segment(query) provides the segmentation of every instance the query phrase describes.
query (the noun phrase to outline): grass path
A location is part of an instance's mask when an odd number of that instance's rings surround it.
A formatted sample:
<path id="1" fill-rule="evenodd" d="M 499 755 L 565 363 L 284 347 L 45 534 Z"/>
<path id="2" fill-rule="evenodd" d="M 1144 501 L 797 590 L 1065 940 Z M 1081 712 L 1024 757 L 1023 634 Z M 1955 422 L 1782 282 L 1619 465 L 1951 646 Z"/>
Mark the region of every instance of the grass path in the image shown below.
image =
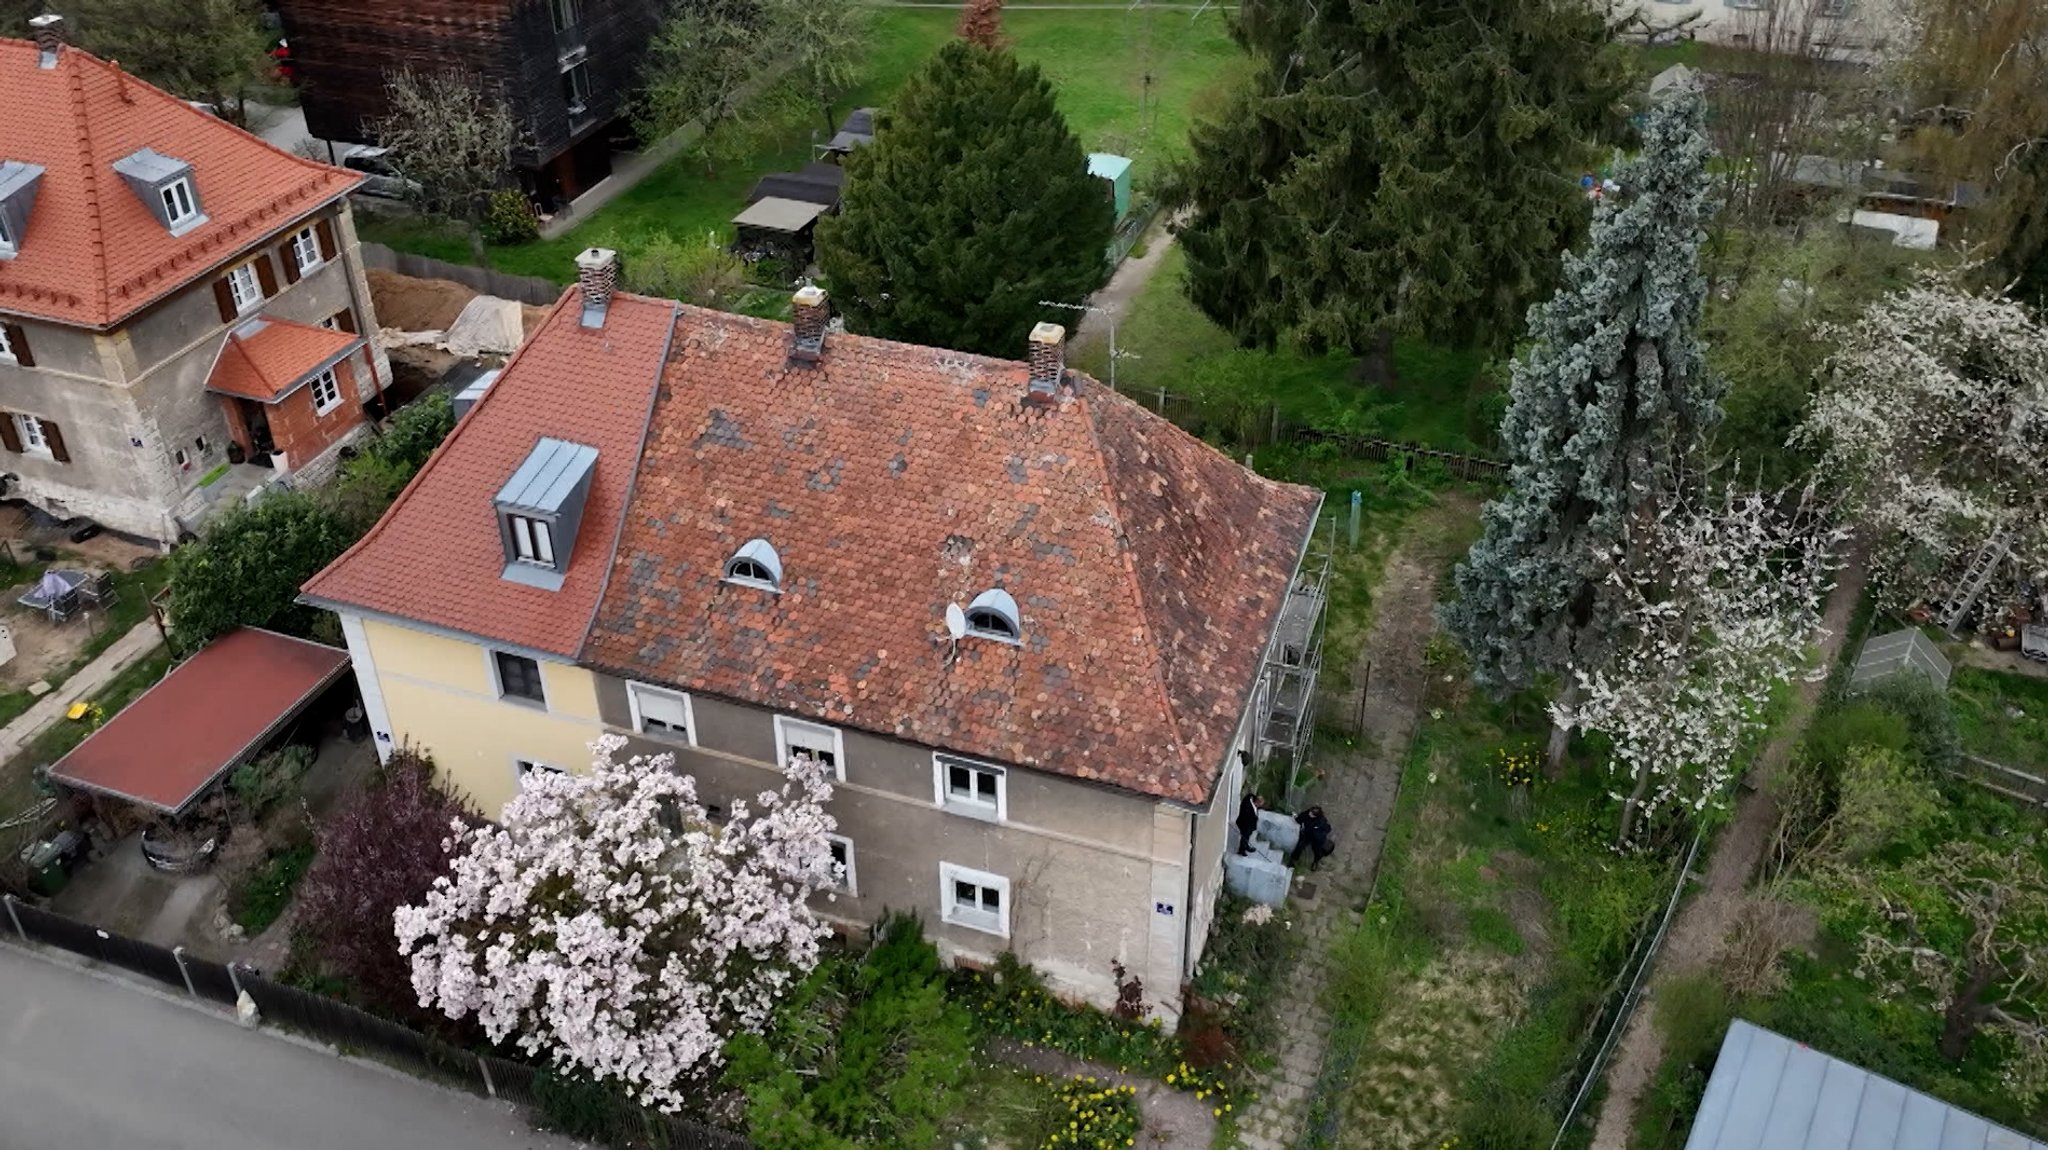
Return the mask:
<path id="1" fill-rule="evenodd" d="M 1804 735 L 1825 683 L 1803 683 L 1794 713 L 1775 736 L 1751 774 L 1756 787 L 1739 798 L 1732 823 L 1719 834 L 1701 888 L 1682 906 L 1657 959 L 1648 990 L 1632 1015 L 1607 1071 L 1608 1092 L 1596 1125 L 1592 1150 L 1627 1150 L 1640 1103 L 1664 1058 L 1663 1037 L 1653 1021 L 1656 990 L 1678 977 L 1704 971 L 1720 958 L 1732 928 L 1753 896 L 1747 889 L 1761 862 L 1778 819 L 1778 803 L 1770 785 Z M 1848 632 L 1850 619 L 1863 591 L 1867 574 L 1860 555 L 1852 555 L 1826 605 L 1820 666 L 1833 667 Z"/>

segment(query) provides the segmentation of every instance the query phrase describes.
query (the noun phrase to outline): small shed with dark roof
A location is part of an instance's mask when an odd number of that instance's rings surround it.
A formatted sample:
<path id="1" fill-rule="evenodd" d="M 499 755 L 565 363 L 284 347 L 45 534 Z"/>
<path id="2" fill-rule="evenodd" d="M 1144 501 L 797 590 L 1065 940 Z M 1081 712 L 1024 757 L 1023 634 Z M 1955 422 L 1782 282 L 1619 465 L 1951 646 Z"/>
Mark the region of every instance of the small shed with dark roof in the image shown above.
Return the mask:
<path id="1" fill-rule="evenodd" d="M 872 142 L 875 134 L 874 123 L 875 107 L 855 109 L 847 116 L 824 149 L 828 153 L 843 155 Z"/>
<path id="2" fill-rule="evenodd" d="M 836 208 L 840 200 L 845 171 L 836 165 L 820 161 L 815 161 L 796 171 L 773 173 L 761 178 L 749 193 L 747 203 L 751 205 L 772 198 L 812 203 L 828 209 Z"/>
<path id="3" fill-rule="evenodd" d="M 267 631 L 245 627 L 223 636 L 174 669 L 56 763 L 49 772 L 52 781 L 88 793 L 118 799 L 157 814 L 175 816 L 188 810 L 225 774 L 265 748 L 350 669 L 347 651 Z"/>
<path id="4" fill-rule="evenodd" d="M 2047 1146 L 1947 1103 L 1745 1021 L 1736 1020 L 1724 1040 L 1689 1137 L 1685 1150 L 2048 1150 Z"/>

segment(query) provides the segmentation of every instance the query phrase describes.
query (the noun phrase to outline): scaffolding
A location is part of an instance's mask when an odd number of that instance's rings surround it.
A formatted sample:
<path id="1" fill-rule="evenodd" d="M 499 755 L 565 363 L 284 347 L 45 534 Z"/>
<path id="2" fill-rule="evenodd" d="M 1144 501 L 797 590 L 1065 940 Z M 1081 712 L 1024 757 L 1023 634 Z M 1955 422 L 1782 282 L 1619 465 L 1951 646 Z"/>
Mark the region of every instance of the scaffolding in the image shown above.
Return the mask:
<path id="1" fill-rule="evenodd" d="M 1315 711 L 1325 626 L 1327 594 L 1332 558 L 1330 546 L 1312 546 L 1294 577 L 1262 673 L 1256 759 L 1262 770 L 1272 770 L 1276 763 L 1283 781 L 1285 809 L 1297 809 L 1304 797 L 1310 751 L 1315 732 Z"/>

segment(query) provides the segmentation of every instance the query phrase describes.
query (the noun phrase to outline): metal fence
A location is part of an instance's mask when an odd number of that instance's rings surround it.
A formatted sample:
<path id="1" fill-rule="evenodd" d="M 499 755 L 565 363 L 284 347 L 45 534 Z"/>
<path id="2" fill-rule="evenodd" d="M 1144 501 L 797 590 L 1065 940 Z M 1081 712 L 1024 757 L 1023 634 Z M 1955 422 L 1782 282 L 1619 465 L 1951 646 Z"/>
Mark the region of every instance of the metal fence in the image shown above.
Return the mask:
<path id="1" fill-rule="evenodd" d="M 467 286 L 481 293 L 540 306 L 553 304 L 562 295 L 562 286 L 541 277 L 515 275 L 395 250 L 383 244 L 366 241 L 360 244 L 363 262 L 369 268 L 391 271 L 411 277 L 450 280 Z"/>
<path id="2" fill-rule="evenodd" d="M 264 1020 L 441 1083 L 529 1107 L 538 1105 L 539 1072 L 534 1066 L 459 1048 L 344 1003 L 267 979 L 248 967 L 197 958 L 182 951 L 123 936 L 20 902 L 11 896 L 0 896 L 0 935 L 49 946 L 147 977 L 210 1003 L 232 1008 L 246 992 Z M 753 1150 L 751 1143 L 738 1135 L 675 1116 L 651 1112 L 612 1095 L 601 1121 L 605 1134 L 617 1143 L 687 1150 Z"/>

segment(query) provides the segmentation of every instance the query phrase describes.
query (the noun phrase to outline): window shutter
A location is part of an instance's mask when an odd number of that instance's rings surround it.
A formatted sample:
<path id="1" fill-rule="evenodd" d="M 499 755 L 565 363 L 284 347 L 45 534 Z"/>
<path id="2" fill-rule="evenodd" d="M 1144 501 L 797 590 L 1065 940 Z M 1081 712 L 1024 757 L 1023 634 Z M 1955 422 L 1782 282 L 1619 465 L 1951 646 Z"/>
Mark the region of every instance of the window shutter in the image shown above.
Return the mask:
<path id="1" fill-rule="evenodd" d="M 40 426 L 54 461 L 68 463 L 70 458 L 58 425 L 48 420 L 40 420 Z"/>
<path id="2" fill-rule="evenodd" d="M 301 275 L 293 241 L 288 241 L 277 249 L 277 255 L 282 267 L 287 285 L 299 282 Z"/>
<path id="3" fill-rule="evenodd" d="M 4 446 L 5 450 L 19 455 L 23 450 L 14 416 L 11 412 L 0 411 L 0 446 Z"/>
<path id="4" fill-rule="evenodd" d="M 232 323 L 238 318 L 238 313 L 228 279 L 224 276 L 215 282 L 214 291 L 220 316 L 223 322 Z"/>
<path id="5" fill-rule="evenodd" d="M 355 316 L 352 308 L 345 308 L 334 317 L 339 330 L 351 334 L 357 334 L 357 326 Z"/>
<path id="6" fill-rule="evenodd" d="M 275 273 L 267 253 L 260 252 L 253 261 L 258 278 L 262 294 L 266 299 L 276 294 L 277 288 Z"/>
<path id="7" fill-rule="evenodd" d="M 23 367 L 34 367 L 35 362 L 22 328 L 16 324 L 5 324 L 6 342 L 17 363 Z"/>
<path id="8" fill-rule="evenodd" d="M 324 261 L 334 259 L 337 249 L 336 239 L 331 220 L 321 219 L 314 224 L 318 247 Z"/>

